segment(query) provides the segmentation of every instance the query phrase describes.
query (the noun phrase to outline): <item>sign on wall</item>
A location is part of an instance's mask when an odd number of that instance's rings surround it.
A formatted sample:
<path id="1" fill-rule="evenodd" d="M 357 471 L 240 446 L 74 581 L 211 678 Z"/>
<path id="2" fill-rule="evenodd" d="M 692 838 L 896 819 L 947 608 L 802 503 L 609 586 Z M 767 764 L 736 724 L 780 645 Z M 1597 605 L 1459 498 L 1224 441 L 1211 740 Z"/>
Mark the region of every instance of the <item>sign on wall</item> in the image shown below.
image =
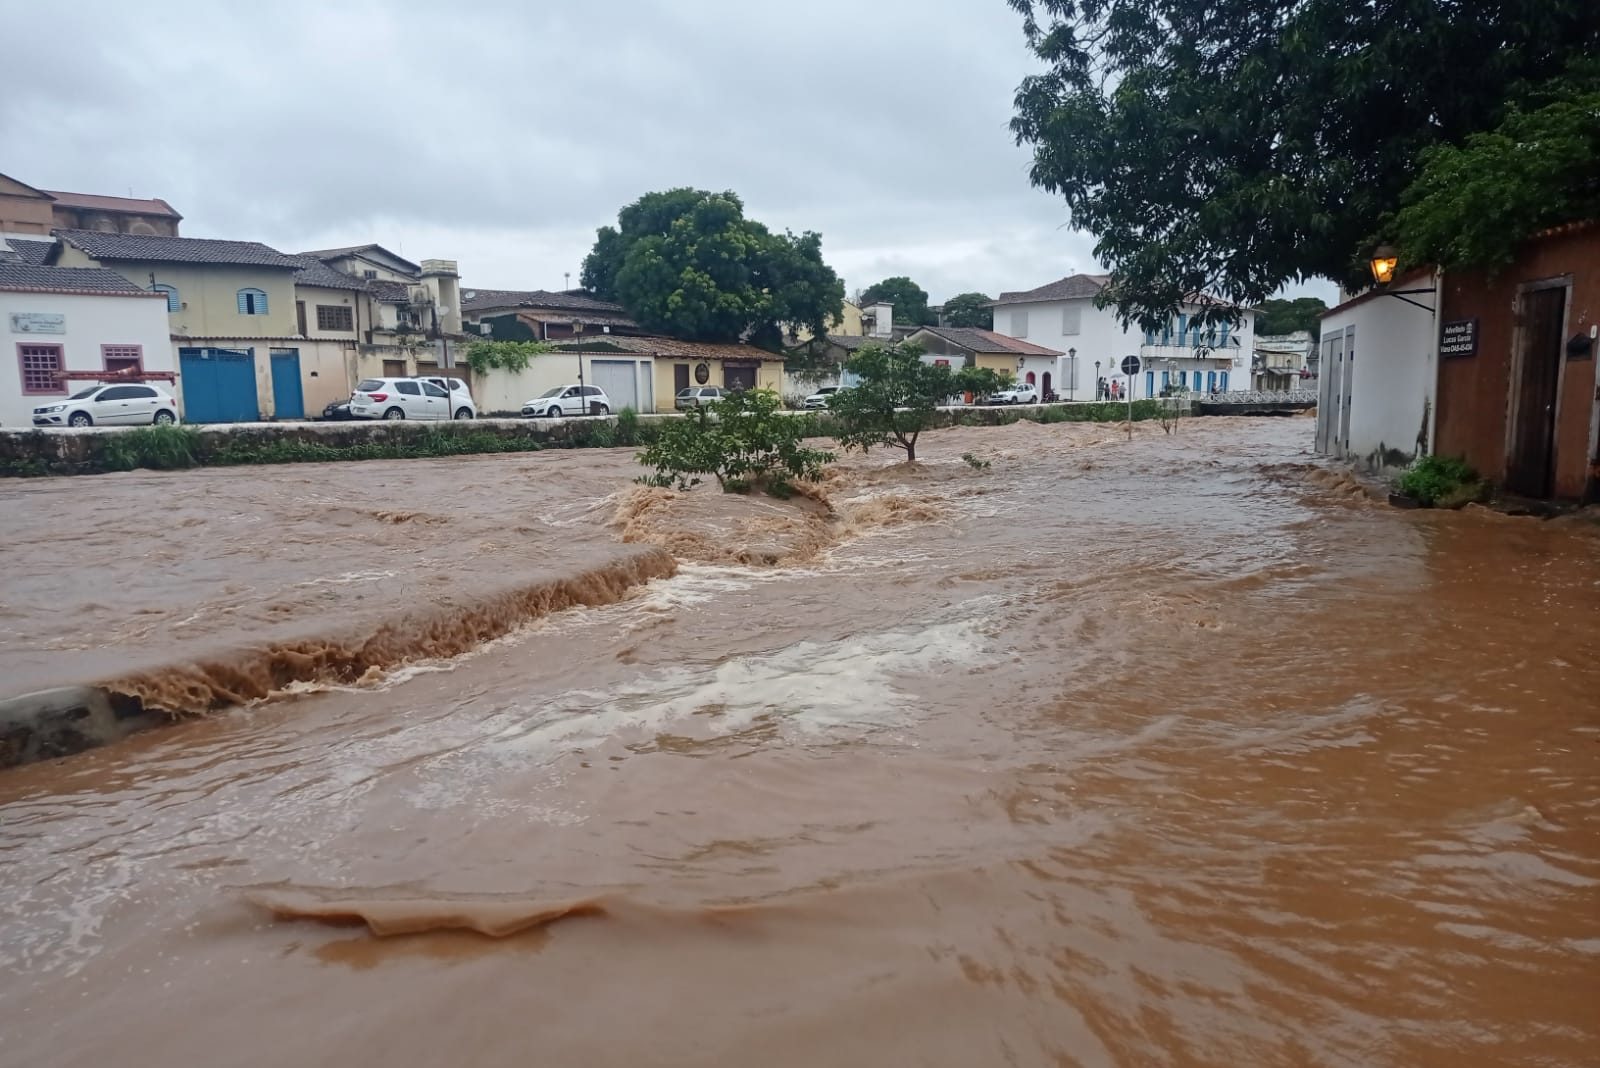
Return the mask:
<path id="1" fill-rule="evenodd" d="M 65 315 L 60 313 L 29 313 L 24 312 L 9 314 L 11 333 L 24 334 L 65 334 Z"/>
<path id="2" fill-rule="evenodd" d="M 1477 352 L 1479 319 L 1447 321 L 1442 324 L 1439 351 L 1441 358 L 1464 356 L 1474 356 Z"/>

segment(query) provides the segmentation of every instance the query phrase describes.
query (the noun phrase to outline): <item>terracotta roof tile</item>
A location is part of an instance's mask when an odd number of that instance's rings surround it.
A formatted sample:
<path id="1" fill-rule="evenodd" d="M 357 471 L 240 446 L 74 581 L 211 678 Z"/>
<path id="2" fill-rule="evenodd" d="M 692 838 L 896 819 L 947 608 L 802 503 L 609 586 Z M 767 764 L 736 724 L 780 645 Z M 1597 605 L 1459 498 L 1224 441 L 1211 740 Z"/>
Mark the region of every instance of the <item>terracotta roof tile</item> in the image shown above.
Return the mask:
<path id="1" fill-rule="evenodd" d="M 1061 356 L 1061 352 L 992 331 L 976 328 L 936 327 L 925 327 L 921 329 L 974 353 L 1004 353 L 1020 355 Z"/>
<path id="2" fill-rule="evenodd" d="M 1001 293 L 994 303 L 996 305 L 1084 298 L 1097 296 L 1110 280 L 1110 275 L 1094 275 L 1076 274 L 1058 280 L 1032 290 Z"/>
<path id="3" fill-rule="evenodd" d="M 0 289 L 11 290 L 129 296 L 160 296 L 165 300 L 165 295 L 144 290 L 114 271 L 103 268 L 69 268 L 19 263 L 0 262 Z"/>
<path id="4" fill-rule="evenodd" d="M 46 190 L 47 194 L 58 204 L 70 208 L 168 217 L 178 221 L 183 217 L 164 200 L 157 198 L 144 199 Z"/>
<path id="5" fill-rule="evenodd" d="M 304 265 L 297 259 L 258 242 L 106 233 L 88 230 L 58 229 L 54 234 L 97 260 L 134 261 L 275 267 L 298 269 Z"/>

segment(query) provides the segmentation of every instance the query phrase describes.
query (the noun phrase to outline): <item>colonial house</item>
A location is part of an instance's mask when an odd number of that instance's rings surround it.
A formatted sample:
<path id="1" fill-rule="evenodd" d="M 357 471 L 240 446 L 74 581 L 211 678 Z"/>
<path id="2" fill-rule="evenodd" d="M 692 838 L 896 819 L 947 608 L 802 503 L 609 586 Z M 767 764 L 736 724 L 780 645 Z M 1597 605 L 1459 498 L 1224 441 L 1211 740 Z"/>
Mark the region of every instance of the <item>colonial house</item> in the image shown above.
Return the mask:
<path id="1" fill-rule="evenodd" d="M 1135 399 L 1161 396 L 1163 390 L 1179 386 L 1197 392 L 1244 390 L 1250 387 L 1250 363 L 1254 346 L 1253 309 L 1228 307 L 1236 323 L 1201 325 L 1196 316 L 1218 302 L 1199 294 L 1181 304 L 1178 314 L 1160 330 L 1136 331 L 1119 324 L 1114 308 L 1099 308 L 1094 303 L 1109 281 L 1108 275 L 1075 274 L 1027 291 L 1002 293 L 994 303 L 994 331 L 1065 353 L 1060 383 L 1054 389 L 1063 396 L 1093 399 L 1099 379 L 1123 378 L 1119 367 L 1127 355 L 1141 356 L 1141 373 L 1125 383 Z"/>
<path id="2" fill-rule="evenodd" d="M 148 236 L 177 236 L 182 216 L 164 200 L 119 197 L 38 189 L 0 174 L 0 237 L 11 235 L 48 237 L 54 229 L 81 229 Z"/>
<path id="3" fill-rule="evenodd" d="M 924 360 L 935 363 L 959 360 L 962 364 L 995 371 L 1006 378 L 1036 386 L 1045 397 L 1057 394 L 1061 383 L 1069 380 L 1070 373 L 1064 353 L 986 329 L 954 327 L 922 327 L 906 340 L 925 349 Z"/>
<path id="4" fill-rule="evenodd" d="M 102 267 L 115 271 L 139 287 L 163 294 L 167 302 L 171 344 L 175 347 L 186 419 L 196 422 L 228 422 L 275 418 L 298 418 L 305 415 L 295 305 L 295 278 L 303 264 L 295 258 L 257 242 L 125 234 L 83 230 L 58 230 L 50 262 L 62 267 Z"/>
<path id="5" fill-rule="evenodd" d="M 102 268 L 71 268 L 24 263 L 0 243 L 0 333 L 7 356 L 0 360 L 0 424 L 9 429 L 31 427 L 31 410 L 53 399 L 61 399 L 100 376 L 129 372 L 171 372 L 175 370 L 163 296 L 138 286 L 116 272 Z"/>
<path id="6" fill-rule="evenodd" d="M 1600 391 L 1597 387 L 1596 348 L 1600 346 L 1600 222 L 1581 222 L 1544 231 L 1517 248 L 1510 264 L 1495 271 L 1421 269 L 1357 295 L 1324 314 L 1317 451 L 1373 467 L 1396 466 L 1421 453 L 1460 457 L 1508 492 L 1527 497 L 1592 501 L 1600 499 Z"/>

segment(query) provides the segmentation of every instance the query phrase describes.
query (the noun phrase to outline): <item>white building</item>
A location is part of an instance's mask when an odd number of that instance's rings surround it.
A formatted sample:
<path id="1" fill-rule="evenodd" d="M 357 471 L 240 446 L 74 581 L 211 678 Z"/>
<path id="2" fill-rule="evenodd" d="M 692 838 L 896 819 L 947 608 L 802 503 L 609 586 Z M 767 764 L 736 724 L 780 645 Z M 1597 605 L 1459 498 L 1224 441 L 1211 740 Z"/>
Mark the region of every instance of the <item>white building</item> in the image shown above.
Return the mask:
<path id="1" fill-rule="evenodd" d="M 1352 297 L 1322 314 L 1318 386 L 1319 396 L 1316 448 L 1320 454 L 1350 459 L 1365 469 L 1376 471 L 1403 467 L 1428 451 L 1433 434 L 1437 377 L 1436 277 L 1430 269 L 1397 279 L 1391 288 L 1412 291 L 1410 297 L 1375 289 Z"/>
<path id="2" fill-rule="evenodd" d="M 1098 378 L 1115 379 L 1131 389 L 1135 399 L 1159 396 L 1164 388 L 1178 385 L 1195 392 L 1249 390 L 1254 334 L 1254 311 L 1235 308 L 1239 323 L 1202 326 L 1191 321 L 1203 308 L 1199 301 L 1184 303 L 1175 319 L 1158 332 L 1126 329 L 1117 321 L 1115 309 L 1095 307 L 1095 299 L 1109 282 L 1109 276 L 1076 274 L 1030 291 L 1001 293 L 994 306 L 994 331 L 1068 354 L 1060 360 L 1058 394 L 1065 399 L 1093 400 Z M 1119 369 L 1125 356 L 1140 355 L 1143 369 L 1130 383 Z"/>
<path id="3" fill-rule="evenodd" d="M 65 268 L 0 260 L 0 343 L 5 351 L 0 360 L 0 422 L 7 430 L 32 427 L 32 408 L 94 383 L 92 379 L 63 380 L 59 372 L 175 371 L 165 295 L 143 290 L 115 272 L 97 268 Z"/>

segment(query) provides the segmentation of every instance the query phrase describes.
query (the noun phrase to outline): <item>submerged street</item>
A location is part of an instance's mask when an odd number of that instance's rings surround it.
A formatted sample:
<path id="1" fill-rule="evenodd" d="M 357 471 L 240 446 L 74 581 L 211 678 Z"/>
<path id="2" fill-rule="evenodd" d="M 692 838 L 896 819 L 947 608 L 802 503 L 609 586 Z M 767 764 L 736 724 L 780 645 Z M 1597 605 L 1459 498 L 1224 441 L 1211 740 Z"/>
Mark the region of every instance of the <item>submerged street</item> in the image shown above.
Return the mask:
<path id="1" fill-rule="evenodd" d="M 0 668 L 9 690 L 97 680 L 192 711 L 247 701 L 77 757 L 0 772 L 0 1065 L 1084 1065 L 1593 1065 L 1600 1045 L 1600 668 L 1600 536 L 1592 522 L 1390 509 L 1312 458 L 1309 418 L 1187 420 L 1179 427 L 1028 423 L 927 433 L 913 469 L 882 453 L 845 457 L 815 494 L 786 501 L 640 488 L 632 449 L 127 475 L 0 484 Z"/>

